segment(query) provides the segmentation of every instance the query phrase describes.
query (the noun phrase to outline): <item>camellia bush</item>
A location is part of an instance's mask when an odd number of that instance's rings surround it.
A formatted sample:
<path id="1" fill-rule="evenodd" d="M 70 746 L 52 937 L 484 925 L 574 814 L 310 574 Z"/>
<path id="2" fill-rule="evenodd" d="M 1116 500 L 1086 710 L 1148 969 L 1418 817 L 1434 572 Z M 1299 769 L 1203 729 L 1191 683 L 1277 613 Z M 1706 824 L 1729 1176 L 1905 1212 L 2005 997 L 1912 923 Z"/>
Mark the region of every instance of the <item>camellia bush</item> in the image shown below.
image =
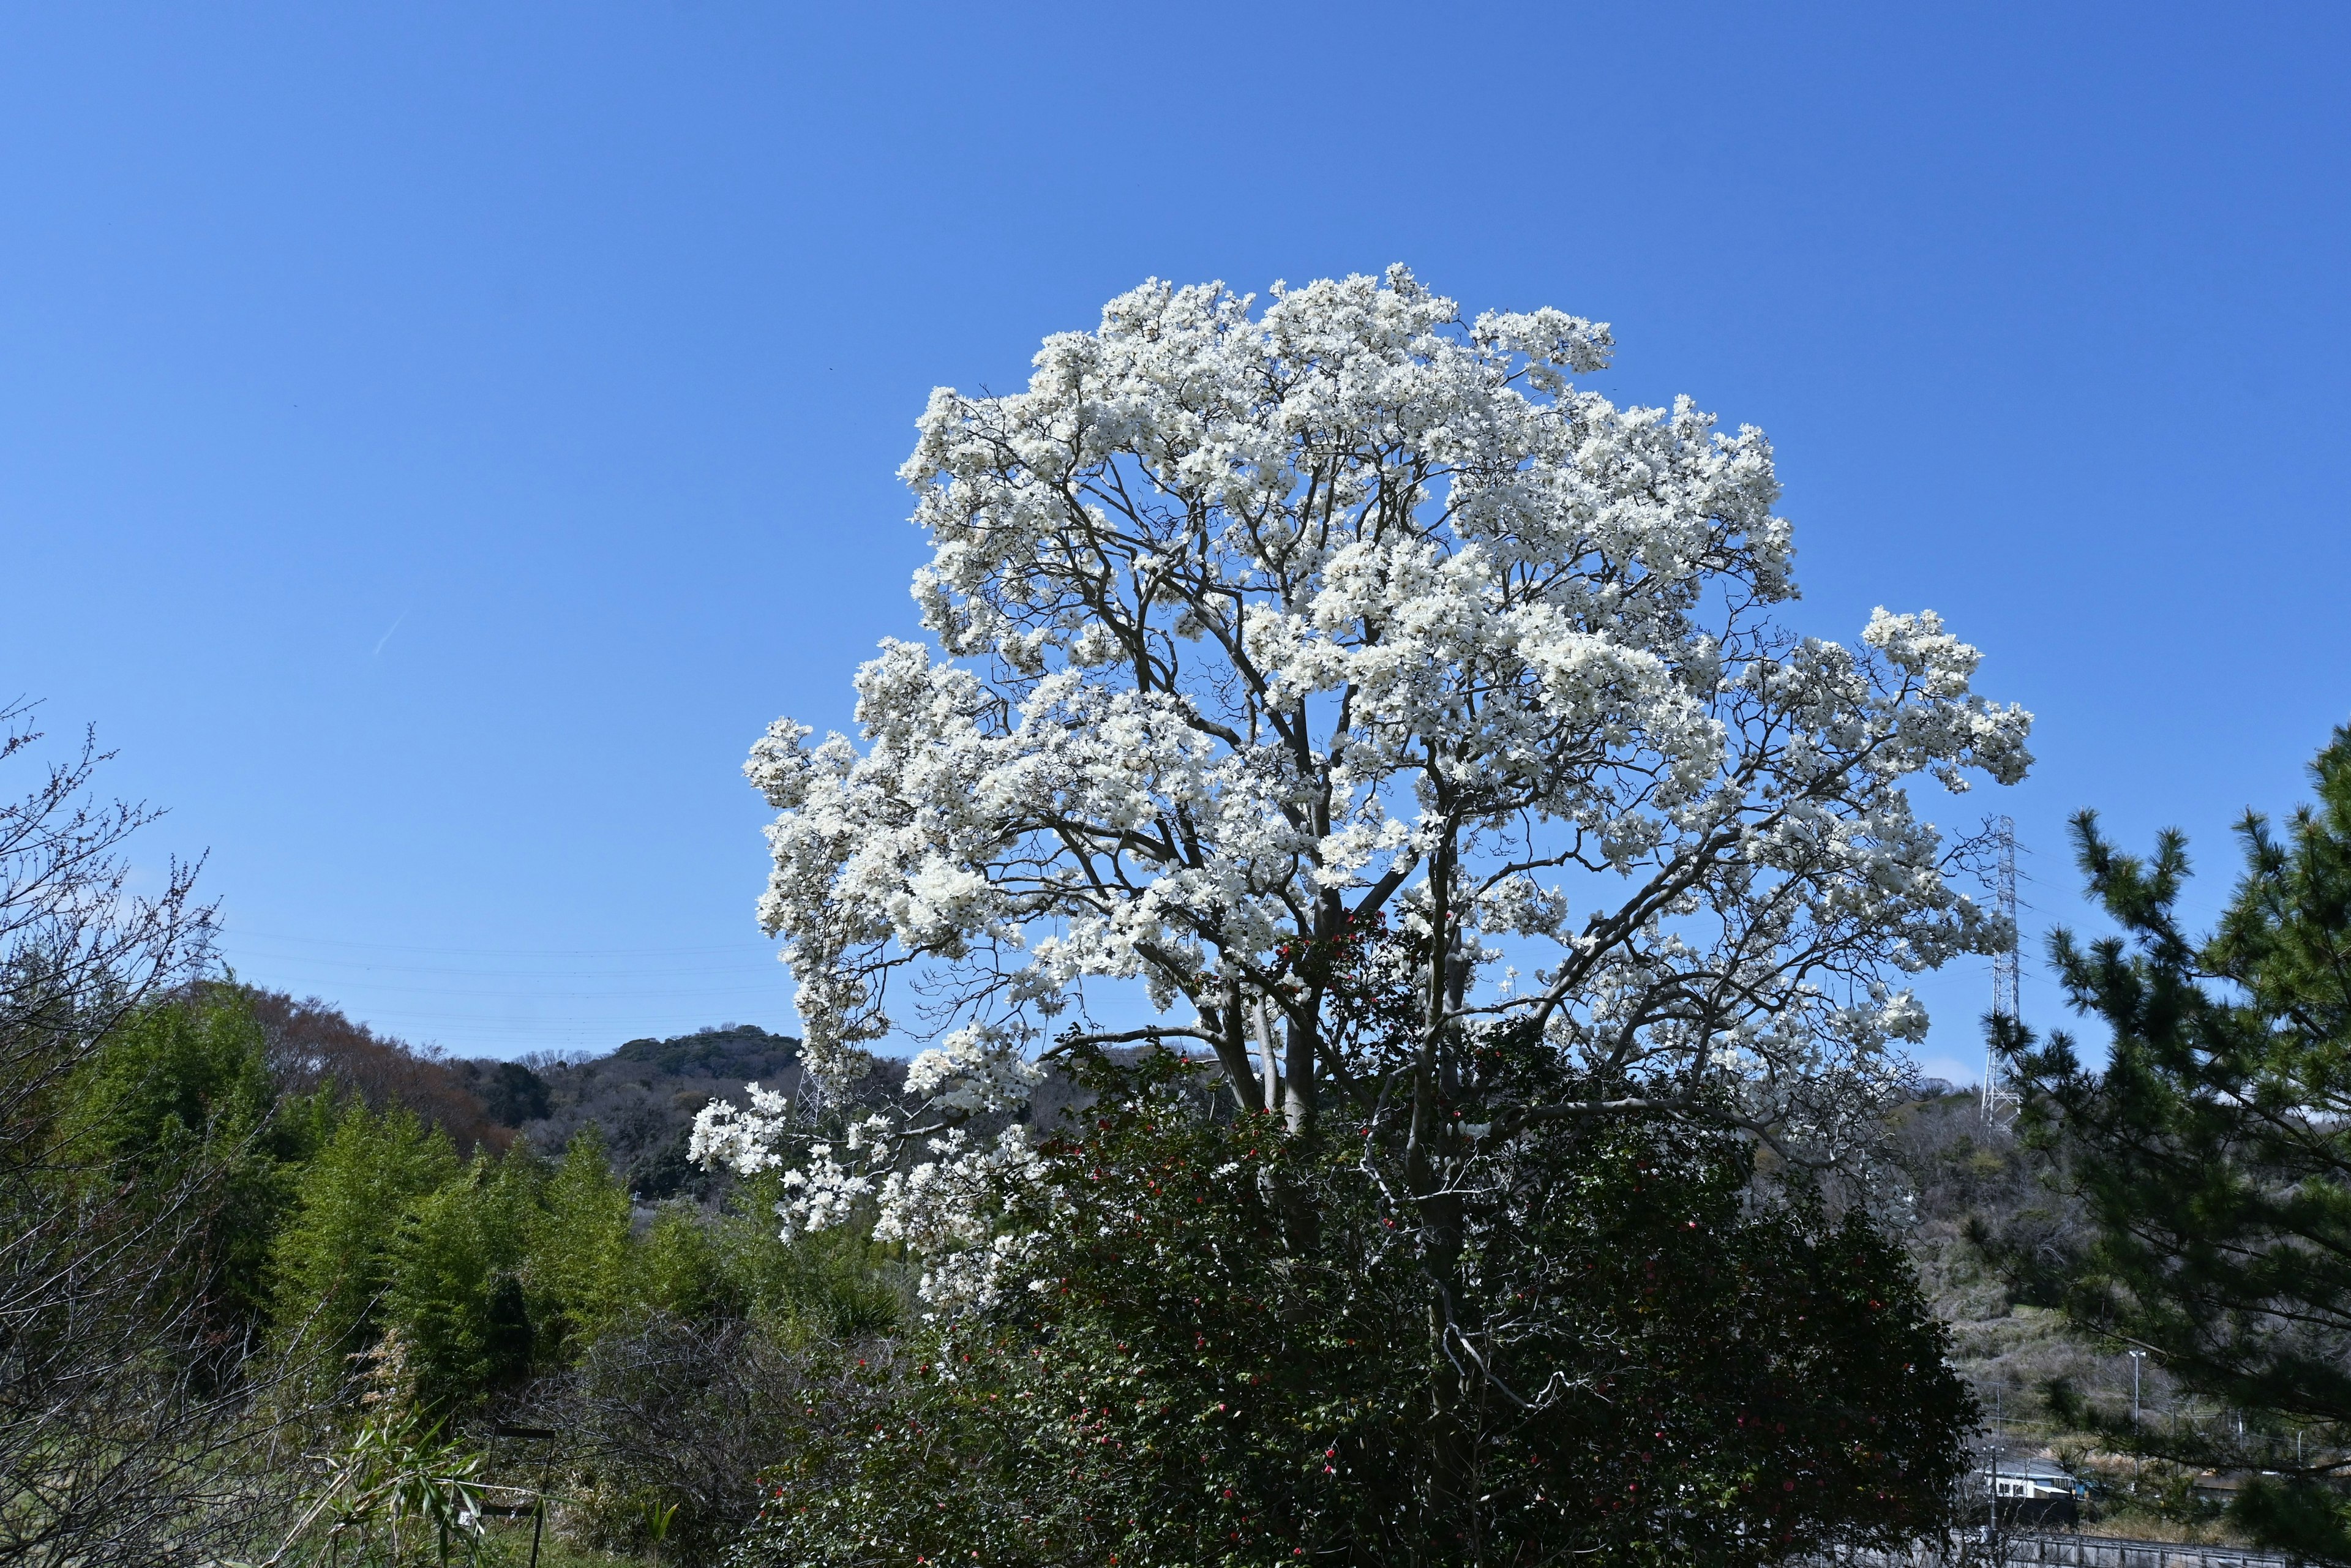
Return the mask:
<path id="1" fill-rule="evenodd" d="M 1048 340 L 1025 392 L 933 395 L 905 474 L 934 554 L 914 582 L 930 643 L 892 642 L 857 674 L 859 741 L 778 720 L 747 766 L 778 812 L 764 919 L 797 976 L 810 1088 L 704 1113 L 694 1153 L 747 1174 L 780 1169 L 788 1233 L 857 1221 L 917 1254 L 938 1321 L 1010 1335 L 1058 1279 L 1053 1223 L 1081 1188 L 1019 1119 L 1043 1058 L 1145 1041 L 1196 1054 L 1283 1154 L 1206 1166 L 1187 1243 L 1238 1283 L 1270 1270 L 1298 1322 L 1266 1375 L 1310 1387 L 1365 1239 L 1395 1232 L 1393 1281 L 1414 1331 L 1364 1376 L 1410 1375 L 1393 1409 L 1419 1457 L 1362 1493 L 1458 1561 L 1514 1561 L 1527 1519 L 1496 1500 L 1513 1422 L 1566 1421 L 1599 1363 L 1573 1291 L 1521 1311 L 1490 1260 L 1550 1232 L 1600 1248 L 1607 1207 L 1582 1183 L 1628 1178 L 1649 1150 L 1687 1190 L 1686 1246 L 1730 1268 L 1728 1200 L 1761 1146 L 1787 1197 L 1760 1197 L 1791 1258 L 1843 1232 L 1796 1197 L 1817 1170 L 1862 1176 L 1878 1114 L 1926 1021 L 1901 977 L 2013 940 L 2009 925 L 1962 891 L 1982 846 L 1920 821 L 1904 785 L 1922 774 L 1951 790 L 2023 776 L 2030 716 L 1971 691 L 1978 654 L 1928 614 L 1874 614 L 1854 647 L 1793 634 L 1771 616 L 1796 591 L 1770 445 L 1754 429 L 1726 434 L 1693 406 L 1620 409 L 1572 382 L 1609 362 L 1608 329 L 1554 310 L 1468 318 L 1400 268 L 1250 298 L 1152 283 L 1110 303 L 1097 329 Z M 843 1114 L 873 1044 L 905 1030 L 931 1037 L 897 1109 Z M 1807 1537 L 1758 1515 L 1667 1536 L 1729 1541 L 1760 1560 Z M 1360 1511 L 1328 1538 L 1378 1560 Z M 1703 1337 L 1704 1294 L 1658 1297 Z M 1276 1535 L 1308 1526 L 1271 1500 L 1251 1517 Z M 1139 1145 L 1102 1167 L 1134 1180 Z"/>
<path id="2" fill-rule="evenodd" d="M 956 1322 L 870 1402 L 799 1437 L 743 1558 L 760 1564 L 963 1560 L 999 1564 L 1352 1563 L 1758 1562 L 1843 1542 L 1899 1547 L 1940 1523 L 1973 1410 L 1903 1254 L 1856 1208 L 1830 1223 L 1812 1201 L 1755 1202 L 1751 1141 L 1677 1122 L 1630 1117 L 1548 1129 L 1521 1142 L 1510 1178 L 1468 1197 L 1466 1292 L 1432 1315 L 1426 1258 L 1356 1138 L 1297 1136 L 1266 1113 L 1212 1113 L 1195 1063 L 1161 1054 L 1127 1068 L 1093 1058 L 1078 1070 L 1099 1095 L 1080 1122 L 1041 1145 L 1034 1177 L 1006 1196 L 1008 1212 L 1036 1239 L 1028 1289 Z M 1430 1424 L 1431 1375 L 1464 1383 L 1462 1434 Z M 1317 1218 L 1311 1239 L 1296 1237 L 1279 1193 L 1301 1196 Z M 1462 1447 L 1476 1496 L 1449 1498 L 1441 1483 Z M 1479 1321 L 1477 1364 L 1446 1340 L 1463 1316 Z"/>

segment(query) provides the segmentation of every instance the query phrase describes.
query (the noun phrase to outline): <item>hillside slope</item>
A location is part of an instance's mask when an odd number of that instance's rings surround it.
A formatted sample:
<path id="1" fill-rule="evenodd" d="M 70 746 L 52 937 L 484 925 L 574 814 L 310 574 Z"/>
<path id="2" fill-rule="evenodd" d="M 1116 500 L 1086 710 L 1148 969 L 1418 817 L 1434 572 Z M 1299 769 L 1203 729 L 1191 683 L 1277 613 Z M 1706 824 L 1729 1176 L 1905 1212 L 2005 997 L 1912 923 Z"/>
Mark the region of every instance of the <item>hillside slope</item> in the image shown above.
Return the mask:
<path id="1" fill-rule="evenodd" d="M 706 1193 L 712 1179 L 685 1157 L 694 1115 L 714 1098 L 743 1103 L 747 1082 L 788 1093 L 798 1088 L 800 1073 L 798 1040 L 751 1025 L 727 1024 L 670 1039 L 634 1039 L 602 1058 L 527 1061 L 523 1065 L 544 1088 L 544 1109 L 520 1124 L 520 1134 L 541 1150 L 561 1147 L 580 1127 L 595 1124 L 616 1171 L 632 1193 L 644 1201 Z"/>

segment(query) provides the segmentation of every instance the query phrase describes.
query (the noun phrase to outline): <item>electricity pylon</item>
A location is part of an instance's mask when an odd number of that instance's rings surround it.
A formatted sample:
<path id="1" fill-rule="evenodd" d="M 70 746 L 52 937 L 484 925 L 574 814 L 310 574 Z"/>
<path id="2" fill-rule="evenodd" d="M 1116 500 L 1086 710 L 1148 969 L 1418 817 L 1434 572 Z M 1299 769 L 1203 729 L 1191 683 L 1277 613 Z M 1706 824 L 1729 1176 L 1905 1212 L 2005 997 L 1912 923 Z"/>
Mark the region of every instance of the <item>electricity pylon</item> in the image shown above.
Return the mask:
<path id="1" fill-rule="evenodd" d="M 1995 836 L 1997 857 L 1995 896 L 1999 910 L 2007 922 L 2010 934 L 2006 946 L 1993 956 L 1991 1014 L 2014 1023 L 2021 1021 L 2021 972 L 2017 931 L 2018 906 L 2016 843 L 2013 819 L 2003 815 L 1990 823 Z M 1982 1091 L 1982 1115 L 1986 1124 L 2003 1124 L 2013 1116 L 2021 1101 L 1995 1040 L 1989 1038 Z"/>

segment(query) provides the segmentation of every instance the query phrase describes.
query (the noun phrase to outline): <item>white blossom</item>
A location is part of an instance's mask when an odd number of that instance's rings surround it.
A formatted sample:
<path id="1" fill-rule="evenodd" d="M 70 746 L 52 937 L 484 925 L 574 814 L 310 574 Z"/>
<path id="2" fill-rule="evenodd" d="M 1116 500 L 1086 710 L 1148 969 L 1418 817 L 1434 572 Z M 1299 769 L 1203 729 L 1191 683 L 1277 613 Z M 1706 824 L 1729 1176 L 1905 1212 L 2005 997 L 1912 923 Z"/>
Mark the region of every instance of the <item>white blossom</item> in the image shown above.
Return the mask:
<path id="1" fill-rule="evenodd" d="M 1925 1015 L 1886 978 L 1999 946 L 2006 927 L 1963 892 L 1968 852 L 1915 816 L 1902 781 L 1921 773 L 1953 789 L 2023 776 L 2031 716 L 1974 694 L 1978 654 L 1930 612 L 1873 615 L 1855 646 L 1790 633 L 1769 617 L 1797 591 L 1771 444 L 1751 426 L 1727 433 L 1689 401 L 1624 409 L 1573 383 L 1612 359 L 1609 328 L 1551 309 L 1469 319 L 1398 267 L 1252 298 L 1153 281 L 1109 303 L 1097 329 L 1047 339 L 1026 390 L 993 397 L 935 391 L 903 471 L 933 553 L 913 585 L 931 643 L 892 640 L 857 673 L 854 739 L 779 720 L 755 747 L 746 773 L 777 810 L 762 919 L 797 977 L 810 1072 L 839 1087 L 868 1070 L 874 1041 L 939 1028 L 907 1075 L 919 1111 L 795 1169 L 793 1224 L 825 1224 L 868 1200 L 952 1296 L 988 1291 L 1016 1242 L 990 1228 L 984 1191 L 1020 1167 L 1019 1134 L 971 1142 L 962 1123 L 1014 1112 L 1034 1082 L 1033 1040 L 1088 979 L 1126 980 L 1213 1051 L 1245 1103 L 1257 1092 L 1249 1011 L 1265 997 L 1310 1061 L 1328 1061 L 1319 992 L 1285 945 L 1384 913 L 1445 940 L 1469 971 L 1503 959 L 1464 928 L 1555 950 L 1460 1029 L 1522 1018 L 1594 1076 L 1707 1071 L 1736 1080 L 1762 1113 L 1820 1129 L 1894 1076 Z M 778 1160 L 789 1130 L 757 1103 L 697 1121 L 695 1157 L 754 1171 Z M 1313 1073 L 1283 1084 L 1293 1122 L 1314 1114 Z"/>
<path id="2" fill-rule="evenodd" d="M 1042 1076 L 1041 1070 L 1019 1052 L 1018 1040 L 1007 1038 L 1004 1032 L 972 1024 L 947 1036 L 942 1049 L 927 1051 L 915 1057 L 907 1069 L 905 1091 L 935 1105 L 966 1113 L 995 1113 L 1019 1109 Z"/>

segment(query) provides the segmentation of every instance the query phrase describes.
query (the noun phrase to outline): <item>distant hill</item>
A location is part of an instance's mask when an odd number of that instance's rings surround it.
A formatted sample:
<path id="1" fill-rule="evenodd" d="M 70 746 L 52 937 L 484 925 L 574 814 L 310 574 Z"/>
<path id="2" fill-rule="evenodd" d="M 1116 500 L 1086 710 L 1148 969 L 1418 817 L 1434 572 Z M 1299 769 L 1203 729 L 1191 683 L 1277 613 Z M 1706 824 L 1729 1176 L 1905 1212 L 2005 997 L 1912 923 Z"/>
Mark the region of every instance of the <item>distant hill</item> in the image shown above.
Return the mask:
<path id="1" fill-rule="evenodd" d="M 514 1120 L 499 1116 L 485 1096 L 480 1074 L 429 1048 L 420 1049 L 352 1020 L 337 1007 L 315 996 L 299 999 L 286 992 L 248 985 L 240 987 L 262 1030 L 272 1076 L 282 1092 L 299 1094 L 328 1087 L 357 1098 L 377 1112 L 403 1109 L 445 1132 L 462 1156 L 483 1145 L 500 1152 L 512 1142 Z"/>
<path id="2" fill-rule="evenodd" d="M 597 1124 L 617 1174 L 645 1200 L 713 1191 L 713 1177 L 691 1166 L 684 1155 L 694 1115 L 715 1097 L 743 1103 L 747 1082 L 790 1092 L 799 1082 L 799 1040 L 751 1025 L 726 1023 L 670 1039 L 637 1038 L 601 1056 L 534 1054 L 517 1061 L 490 1058 L 457 1059 L 376 1032 L 325 1000 L 247 986 L 242 988 L 264 1030 L 270 1066 L 280 1088 L 298 1094 L 329 1084 L 380 1111 L 401 1107 L 445 1132 L 461 1155 L 483 1147 L 502 1152 L 520 1137 L 543 1153 L 559 1153 L 583 1125 Z"/>
<path id="3" fill-rule="evenodd" d="M 1951 1364 L 1972 1386 L 2007 1457 L 2062 1459 L 2114 1488 L 2105 1507 L 2126 1510 L 2137 1470 L 2056 1417 L 2047 1402 L 2050 1385 L 2061 1382 L 2114 1417 L 2131 1408 L 2133 1362 L 2118 1346 L 2102 1346 L 2070 1330 L 2057 1305 L 2090 1239 L 2090 1222 L 2081 1200 L 2065 1191 L 2052 1155 L 2019 1139 L 2011 1126 L 1985 1122 L 1977 1092 L 1945 1091 L 1899 1109 L 1891 1121 L 1893 1153 L 1913 1192 L 1907 1249 L 1935 1311 L 1952 1329 Z M 2145 1406 L 2179 1416 L 2179 1391 L 2152 1358 L 2141 1368 Z M 2157 1527 L 2147 1514 L 2126 1514 L 2139 1534 Z"/>
<path id="4" fill-rule="evenodd" d="M 750 1025 L 726 1022 L 675 1037 L 632 1039 L 606 1055 L 534 1053 L 519 1059 L 457 1058 L 376 1033 L 324 1000 L 246 987 L 268 1040 L 271 1063 L 282 1087 L 301 1092 L 330 1082 L 380 1110 L 401 1106 L 445 1131 L 462 1155 L 482 1147 L 502 1152 L 519 1138 L 542 1154 L 559 1154 L 582 1127 L 596 1125 L 616 1174 L 638 1197 L 648 1202 L 677 1197 L 715 1197 L 727 1179 L 693 1166 L 685 1154 L 695 1115 L 715 1098 L 745 1104 L 747 1082 L 791 1094 L 800 1082 L 799 1040 Z M 1040 1085 L 1023 1119 L 1044 1128 L 1091 1099 L 1056 1066 Z M 901 1090 L 904 1061 L 885 1057 L 854 1094 L 884 1103 Z M 1002 1122 L 982 1122 L 976 1131 L 991 1136 Z"/>
<path id="5" fill-rule="evenodd" d="M 733 1079 L 739 1082 L 760 1080 L 797 1066 L 799 1042 L 796 1038 L 771 1034 L 757 1026 L 730 1024 L 700 1030 L 692 1034 L 666 1040 L 639 1039 L 623 1043 L 608 1061 L 651 1068 L 662 1074 L 679 1077 Z"/>
<path id="6" fill-rule="evenodd" d="M 542 1088 L 545 1099 L 518 1128 L 534 1147 L 551 1152 L 565 1145 L 580 1128 L 593 1123 L 601 1133 L 615 1170 L 632 1192 L 646 1201 L 712 1191 L 713 1177 L 687 1161 L 686 1149 L 694 1117 L 713 1098 L 743 1103 L 749 1082 L 789 1093 L 799 1083 L 799 1040 L 750 1025 L 726 1024 L 671 1039 L 633 1039 L 606 1056 L 592 1058 L 530 1058 L 520 1063 L 465 1063 L 486 1075 L 519 1066 Z"/>
<path id="7" fill-rule="evenodd" d="M 601 1056 L 534 1054 L 517 1061 L 494 1058 L 457 1059 L 376 1032 L 323 999 L 242 987 L 263 1028 L 273 1075 L 287 1092 L 305 1092 L 329 1083 L 380 1111 L 401 1107 L 445 1132 L 462 1155 L 484 1147 L 502 1152 L 520 1137 L 543 1153 L 559 1153 L 582 1126 L 596 1124 L 617 1174 L 644 1200 L 710 1194 L 717 1180 L 686 1161 L 686 1144 L 695 1113 L 716 1097 L 743 1103 L 748 1082 L 790 1092 L 799 1081 L 799 1040 L 751 1025 L 726 1023 L 669 1039 L 640 1038 Z"/>

